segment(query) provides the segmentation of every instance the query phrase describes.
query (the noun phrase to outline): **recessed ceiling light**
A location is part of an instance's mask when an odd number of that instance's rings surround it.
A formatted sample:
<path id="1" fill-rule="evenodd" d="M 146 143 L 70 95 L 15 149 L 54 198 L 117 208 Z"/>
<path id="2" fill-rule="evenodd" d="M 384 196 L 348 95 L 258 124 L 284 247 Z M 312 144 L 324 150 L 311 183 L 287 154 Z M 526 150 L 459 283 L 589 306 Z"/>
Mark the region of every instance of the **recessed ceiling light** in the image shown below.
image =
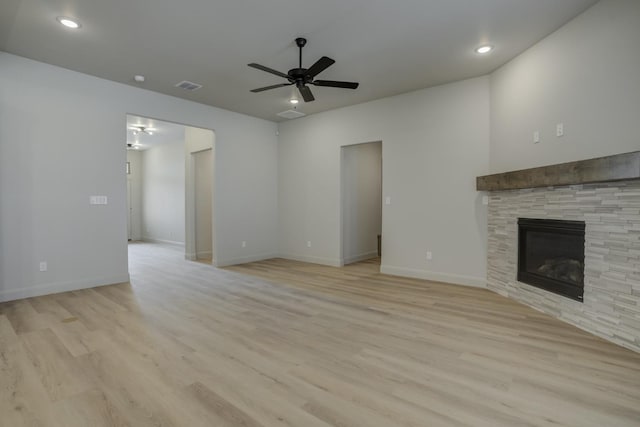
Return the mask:
<path id="1" fill-rule="evenodd" d="M 59 16 L 61 17 L 57 17 L 57 21 L 61 24 L 67 27 L 72 29 L 76 29 L 80 28 L 80 24 L 76 21 L 70 18 Z"/>
<path id="2" fill-rule="evenodd" d="M 492 51 L 493 50 L 493 46 L 489 45 L 484 45 L 475 49 L 475 52 L 479 54 L 486 54 Z"/>
<path id="3" fill-rule="evenodd" d="M 289 100 L 289 101 L 291 104 L 295 104 L 294 105 L 299 103 L 299 100 L 294 98 L 292 99 Z"/>

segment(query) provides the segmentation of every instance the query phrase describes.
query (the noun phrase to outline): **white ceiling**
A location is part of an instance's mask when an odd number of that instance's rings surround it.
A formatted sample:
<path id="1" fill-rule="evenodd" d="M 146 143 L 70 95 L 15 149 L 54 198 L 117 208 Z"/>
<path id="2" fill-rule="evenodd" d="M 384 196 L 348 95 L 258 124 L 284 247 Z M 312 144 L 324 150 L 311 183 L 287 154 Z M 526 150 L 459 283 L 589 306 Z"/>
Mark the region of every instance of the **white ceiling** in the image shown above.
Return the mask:
<path id="1" fill-rule="evenodd" d="M 497 68 L 592 5 L 594 0 L 228 0 L 1 0 L 0 5 L 0 50 L 116 81 L 275 121 L 282 120 L 275 114 L 290 108 L 291 86 L 255 94 L 248 90 L 282 82 L 278 77 L 246 66 L 253 61 L 284 72 L 297 65 L 297 49 L 293 39 L 304 35 L 309 41 L 303 53 L 303 66 L 308 67 L 323 55 L 336 59 L 337 63 L 319 75 L 318 79 L 358 81 L 361 87 L 355 91 L 312 86 L 317 101 L 299 105 L 298 109 L 308 114 L 485 74 Z M 54 19 L 61 15 L 77 18 L 83 26 L 78 30 L 67 30 Z M 173 86 L 184 79 L 205 85 L 197 92 L 186 92 Z M 472 50 L 486 41 L 496 46 L 489 56 L 478 56 Z M 133 81 L 134 74 L 144 74 L 148 80 L 139 85 Z"/>
<path id="2" fill-rule="evenodd" d="M 180 142 L 184 143 L 185 137 L 185 126 L 164 121 L 131 115 L 127 115 L 127 144 L 132 144 L 134 149 L 142 151 L 165 144 Z M 152 131 L 153 135 L 141 133 L 135 135 L 133 128 L 138 128 L 142 126 Z"/>

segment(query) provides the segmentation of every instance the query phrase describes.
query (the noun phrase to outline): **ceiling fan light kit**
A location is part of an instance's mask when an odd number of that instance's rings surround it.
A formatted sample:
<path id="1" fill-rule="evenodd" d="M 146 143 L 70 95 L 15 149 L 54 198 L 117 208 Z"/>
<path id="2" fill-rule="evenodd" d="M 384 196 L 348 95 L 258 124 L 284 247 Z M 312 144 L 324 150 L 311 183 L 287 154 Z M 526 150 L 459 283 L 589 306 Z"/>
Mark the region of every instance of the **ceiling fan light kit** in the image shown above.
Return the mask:
<path id="1" fill-rule="evenodd" d="M 333 81 L 327 80 L 314 80 L 317 75 L 335 63 L 334 59 L 324 56 L 317 61 L 308 69 L 302 67 L 302 49 L 307 43 L 307 39 L 299 37 L 294 40 L 299 49 L 299 66 L 288 71 L 286 74 L 262 65 L 255 63 L 248 64 L 248 66 L 267 72 L 286 79 L 289 82 L 269 86 L 251 90 L 251 92 L 256 93 L 287 86 L 295 85 L 299 92 L 305 102 L 310 102 L 316 100 L 308 85 L 342 88 L 347 89 L 356 89 L 360 84 L 356 82 Z M 293 104 L 297 104 L 297 98 L 292 97 L 289 101 Z"/>

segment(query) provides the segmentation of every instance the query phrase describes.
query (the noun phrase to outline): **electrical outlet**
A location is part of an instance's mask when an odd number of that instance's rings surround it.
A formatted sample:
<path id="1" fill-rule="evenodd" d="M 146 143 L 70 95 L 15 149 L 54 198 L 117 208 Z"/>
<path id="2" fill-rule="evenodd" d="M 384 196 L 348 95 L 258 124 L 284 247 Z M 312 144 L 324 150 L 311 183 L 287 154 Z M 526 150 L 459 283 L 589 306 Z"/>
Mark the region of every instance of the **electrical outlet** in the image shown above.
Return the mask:
<path id="1" fill-rule="evenodd" d="M 540 141 L 540 133 L 537 129 L 533 134 L 533 142 L 535 143 L 539 143 Z"/>
<path id="2" fill-rule="evenodd" d="M 559 123 L 557 124 L 556 133 L 557 137 L 561 137 L 564 136 L 564 125 L 563 123 Z"/>
<path id="3" fill-rule="evenodd" d="M 40 272 L 46 272 L 48 268 L 47 262 L 45 261 L 41 261 L 39 265 L 39 268 Z"/>
<path id="4" fill-rule="evenodd" d="M 309 249 L 312 245 L 311 246 L 311 241 L 307 241 L 307 246 Z"/>
<path id="5" fill-rule="evenodd" d="M 432 260 L 433 256 L 432 252 L 431 251 L 427 251 L 426 255 L 426 259 L 428 260 Z"/>
<path id="6" fill-rule="evenodd" d="M 390 205 L 391 203 L 391 197 L 387 196 L 385 199 L 385 205 Z"/>
<path id="7" fill-rule="evenodd" d="M 247 243 L 246 241 L 242 241 L 241 243 L 241 247 L 244 248 L 246 247 Z"/>

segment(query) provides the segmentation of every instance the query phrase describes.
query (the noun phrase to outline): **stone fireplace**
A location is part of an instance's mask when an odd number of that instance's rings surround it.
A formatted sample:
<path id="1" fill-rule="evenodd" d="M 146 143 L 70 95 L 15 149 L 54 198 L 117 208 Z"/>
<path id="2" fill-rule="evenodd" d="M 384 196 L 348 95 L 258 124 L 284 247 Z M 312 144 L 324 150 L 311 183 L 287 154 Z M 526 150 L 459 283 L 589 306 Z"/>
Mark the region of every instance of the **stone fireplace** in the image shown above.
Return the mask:
<path id="1" fill-rule="evenodd" d="M 606 180 L 606 176 L 595 182 L 574 185 L 568 184 L 535 186 L 535 179 L 527 178 L 527 184 L 533 188 L 508 188 L 503 175 L 498 186 L 485 182 L 484 190 L 489 190 L 487 284 L 488 289 L 523 303 L 625 347 L 640 352 L 640 178 L 640 151 L 632 154 L 629 179 Z M 533 234 L 534 246 L 550 248 L 545 255 L 532 255 L 534 260 L 519 257 L 519 251 L 526 250 L 519 236 L 522 232 L 522 218 L 525 226 L 547 223 L 558 227 L 569 224 L 578 227 L 577 234 L 567 234 L 542 244 L 547 232 L 538 228 Z M 552 285 L 559 277 L 569 295 L 529 281 L 530 276 L 552 279 Z M 578 250 L 582 238 L 580 227 L 584 227 L 584 244 L 582 286 L 580 286 L 580 265 L 581 255 Z M 496 176 L 479 177 L 478 188 L 483 189 L 480 180 Z M 554 174 L 545 170 L 545 180 Z"/>

